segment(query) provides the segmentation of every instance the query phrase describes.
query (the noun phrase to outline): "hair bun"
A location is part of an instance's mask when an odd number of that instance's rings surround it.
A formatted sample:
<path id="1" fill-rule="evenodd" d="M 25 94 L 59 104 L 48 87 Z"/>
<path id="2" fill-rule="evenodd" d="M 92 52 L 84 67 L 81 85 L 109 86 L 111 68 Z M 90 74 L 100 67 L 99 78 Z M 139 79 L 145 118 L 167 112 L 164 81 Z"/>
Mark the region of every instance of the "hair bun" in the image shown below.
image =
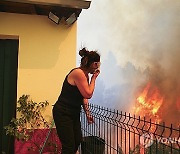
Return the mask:
<path id="1" fill-rule="evenodd" d="M 86 48 L 84 48 L 79 51 L 79 55 L 82 57 L 87 56 L 89 53 L 88 49 L 87 51 Z"/>

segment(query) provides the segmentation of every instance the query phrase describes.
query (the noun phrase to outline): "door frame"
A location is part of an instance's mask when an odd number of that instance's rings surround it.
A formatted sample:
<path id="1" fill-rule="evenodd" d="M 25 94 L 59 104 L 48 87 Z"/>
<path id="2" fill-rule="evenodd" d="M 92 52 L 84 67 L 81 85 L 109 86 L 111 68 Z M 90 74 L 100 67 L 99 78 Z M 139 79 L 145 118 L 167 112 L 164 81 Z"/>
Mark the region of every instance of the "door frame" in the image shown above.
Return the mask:
<path id="1" fill-rule="evenodd" d="M 17 36 L 4 35 L 0 35 L 0 40 L 8 41 L 9 39 L 9 42 L 13 40 L 17 40 L 17 42 L 12 41 L 14 42 L 11 44 L 13 44 L 13 45 L 12 49 L 8 50 L 6 44 L 5 42 L 5 47 L 4 49 L 2 45 L 2 49 L 6 51 L 11 51 L 15 52 L 14 51 L 16 52 L 14 53 L 16 57 L 14 58 L 16 58 L 13 64 L 17 64 L 13 67 L 10 67 L 13 65 L 8 61 L 8 63 L 7 62 L 7 61 L 4 61 L 4 63 L 2 66 L 3 67 L 4 64 L 4 67 L 5 70 L 5 63 L 7 63 L 8 65 L 9 64 L 10 69 L 14 70 L 15 73 L 14 74 L 16 75 L 14 79 L 14 83 L 13 85 L 15 86 L 13 86 L 15 90 L 16 91 L 12 90 L 15 92 L 13 97 L 14 101 L 12 102 L 16 103 L 17 101 L 17 86 L 18 70 L 18 62 L 19 46 L 19 37 Z M 8 141 L 8 146 L 7 144 L 8 149 L 6 150 L 5 148 L 7 154 L 8 153 L 14 153 L 14 137 L 9 137 L 9 136 L 7 137 Z M 13 108 L 13 111 L 11 111 L 12 117 L 16 117 L 16 108 L 17 104 L 14 104 L 12 108 Z M 0 140 L 1 140 L 0 144 L 1 143 L 0 147 L 1 145 L 2 147 L 3 145 L 3 141 L 2 139 L 7 136 L 5 136 L 3 131 L 2 129 L 1 131 L 2 135 Z M 5 95 L 3 91 L 5 90 L 5 87 L 2 87 L 2 100 L 4 99 Z M 4 125 L 4 120 L 1 126 L 2 128 L 3 130 Z M 3 147 L 1 148 L 1 147 L 0 148 L 0 154 L 3 149 L 4 151 Z M 4 71 L 4 74 L 2 70 L 2 75 L 5 75 L 6 71 Z M 5 82 L 5 80 L 3 76 L 2 77 L 2 81 Z M 2 111 L 5 112 L 3 111 L 4 107 L 2 103 L 2 105 Z M 2 120 L 3 118 L 4 112 L 3 114 L 2 112 Z M 14 45 L 13 43 L 15 43 L 15 47 L 14 49 Z M 14 92 L 11 92 L 7 94 L 13 93 Z M 9 80 L 8 80 L 9 82 L 12 78 Z M 11 57 L 12 58 L 14 55 Z M 7 50 L 5 50 L 6 48 Z M 5 60 L 5 58 L 3 59 Z M 15 80 L 16 78 L 16 82 Z M 4 53 L 5 55 L 5 52 Z M 7 84 L 7 81 L 6 82 Z"/>

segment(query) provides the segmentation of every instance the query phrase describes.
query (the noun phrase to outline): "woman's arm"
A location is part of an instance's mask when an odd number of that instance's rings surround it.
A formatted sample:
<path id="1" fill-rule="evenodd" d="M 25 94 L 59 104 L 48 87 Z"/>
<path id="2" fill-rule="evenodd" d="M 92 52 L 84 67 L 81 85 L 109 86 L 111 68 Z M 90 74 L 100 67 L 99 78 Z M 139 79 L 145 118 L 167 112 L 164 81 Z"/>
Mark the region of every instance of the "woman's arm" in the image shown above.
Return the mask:
<path id="1" fill-rule="evenodd" d="M 100 72 L 96 71 L 98 72 L 96 72 L 92 75 L 90 83 L 88 83 L 87 78 L 84 73 L 81 69 L 77 69 L 74 71 L 73 72 L 72 76 L 75 84 L 78 88 L 84 98 L 88 99 L 92 97 L 94 91 L 95 85 L 95 83 L 96 79 Z"/>
<path id="2" fill-rule="evenodd" d="M 86 114 L 87 120 L 89 124 L 90 124 L 94 123 L 94 119 L 92 115 L 91 114 L 90 110 L 89 109 L 88 103 L 88 99 L 84 99 L 83 102 L 83 108 Z"/>

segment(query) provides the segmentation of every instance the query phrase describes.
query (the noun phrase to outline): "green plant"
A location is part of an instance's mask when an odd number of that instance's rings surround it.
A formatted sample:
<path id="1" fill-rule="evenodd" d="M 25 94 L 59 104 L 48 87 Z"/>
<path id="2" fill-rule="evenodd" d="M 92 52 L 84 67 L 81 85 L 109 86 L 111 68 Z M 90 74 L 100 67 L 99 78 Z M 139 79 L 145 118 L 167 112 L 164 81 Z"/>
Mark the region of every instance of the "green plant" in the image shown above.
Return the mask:
<path id="1" fill-rule="evenodd" d="M 19 118 L 12 118 L 12 119 L 8 125 L 4 127 L 6 130 L 6 135 L 11 135 L 15 137 L 17 139 L 22 141 L 26 141 L 31 138 L 31 133 L 34 129 L 38 129 L 39 127 L 48 128 L 49 128 L 49 124 L 44 118 L 42 115 L 42 111 L 50 104 L 46 101 L 37 103 L 29 99 L 29 95 L 22 95 L 19 99 L 17 103 L 17 107 L 18 106 L 16 110 L 17 112 L 20 116 Z"/>
<path id="2" fill-rule="evenodd" d="M 6 135 L 8 135 L 12 136 L 16 139 L 22 143 L 26 141 L 30 144 L 27 148 L 28 151 L 31 151 L 38 154 L 41 149 L 43 144 L 45 140 L 44 137 L 46 137 L 47 133 L 47 129 L 49 129 L 52 124 L 52 123 L 46 121 L 43 116 L 42 113 L 49 104 L 47 101 L 37 103 L 31 100 L 29 95 L 22 95 L 19 99 L 17 103 L 17 107 L 16 109 L 18 116 L 17 118 L 12 118 L 12 119 L 9 124 L 3 128 L 6 130 Z M 60 147 L 58 147 L 58 143 L 56 139 L 58 138 L 56 133 L 53 133 L 55 136 L 54 140 L 51 138 L 49 142 L 47 142 L 46 147 L 44 150 L 48 152 L 48 150 L 53 151 L 53 153 L 59 153 L 60 149 Z"/>

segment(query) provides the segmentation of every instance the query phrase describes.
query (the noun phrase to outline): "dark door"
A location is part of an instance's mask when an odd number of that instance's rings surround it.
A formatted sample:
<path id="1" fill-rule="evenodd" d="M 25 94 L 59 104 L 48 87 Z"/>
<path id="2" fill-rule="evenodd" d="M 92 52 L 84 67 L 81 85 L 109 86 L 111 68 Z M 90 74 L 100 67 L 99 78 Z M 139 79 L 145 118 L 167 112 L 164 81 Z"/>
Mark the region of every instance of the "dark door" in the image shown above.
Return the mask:
<path id="1" fill-rule="evenodd" d="M 6 154 L 10 154 L 14 153 L 14 138 L 10 137 L 5 134 L 4 126 L 8 125 L 11 119 L 16 116 L 16 112 L 17 92 L 17 78 L 18 58 L 18 51 L 19 41 L 17 40 L 4 39 L 0 39 L 0 152 L 1 154 L 3 150 Z"/>

